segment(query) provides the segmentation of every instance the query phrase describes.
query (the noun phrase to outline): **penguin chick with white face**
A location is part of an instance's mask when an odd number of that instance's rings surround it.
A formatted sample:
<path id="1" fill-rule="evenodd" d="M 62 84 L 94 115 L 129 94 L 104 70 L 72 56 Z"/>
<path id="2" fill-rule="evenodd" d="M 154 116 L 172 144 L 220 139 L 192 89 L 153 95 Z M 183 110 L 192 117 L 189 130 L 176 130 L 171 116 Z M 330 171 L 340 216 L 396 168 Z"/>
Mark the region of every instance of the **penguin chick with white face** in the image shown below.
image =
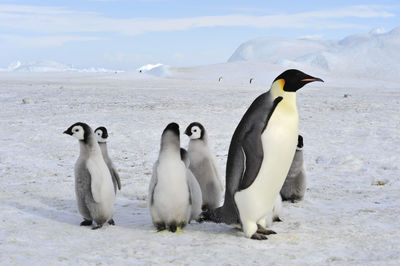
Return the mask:
<path id="1" fill-rule="evenodd" d="M 175 123 L 170 123 L 164 130 L 162 134 L 159 156 L 153 167 L 153 172 L 149 188 L 149 208 L 153 224 L 159 232 L 167 228 L 172 232 L 176 232 L 178 227 L 183 228 L 190 219 L 191 213 L 191 205 L 192 201 L 188 181 L 186 174 L 187 170 L 185 165 L 181 158 L 180 149 L 180 136 L 179 125 Z"/>
<path id="2" fill-rule="evenodd" d="M 181 157 L 181 158 L 184 163 L 186 167 L 186 176 L 188 181 L 190 196 L 192 201 L 191 204 L 191 215 L 190 220 L 198 220 L 200 215 L 202 211 L 202 195 L 200 186 L 197 180 L 189 168 L 190 162 L 188 154 L 186 150 L 182 148 L 180 149 Z"/>
<path id="3" fill-rule="evenodd" d="M 83 216 L 84 220 L 80 226 L 90 226 L 94 220 L 98 225 L 92 229 L 97 229 L 102 227 L 104 223 L 108 222 L 112 224 L 113 207 L 115 198 L 115 194 L 113 190 L 112 178 L 103 158 L 101 151 L 94 134 L 91 128 L 85 123 L 78 122 L 69 127 L 64 133 L 73 136 L 79 140 L 80 150 L 80 154 L 75 165 L 75 189 L 79 212 Z"/>
<path id="4" fill-rule="evenodd" d="M 108 154 L 107 144 L 108 136 L 108 132 L 106 128 L 102 126 L 97 128 L 94 132 L 96 136 L 97 141 L 100 147 L 104 160 L 107 165 L 111 175 L 114 187 L 114 192 L 116 193 L 118 187 L 118 190 L 121 190 L 121 184 L 119 175 L 116 168 L 114 166 Z"/>
<path id="5" fill-rule="evenodd" d="M 192 172 L 200 185 L 202 193 L 203 204 L 202 208 L 203 210 L 214 209 L 219 206 L 223 189 L 219 172 L 216 165 L 213 155 L 212 155 L 208 146 L 208 140 L 207 133 L 203 125 L 197 122 L 193 122 L 186 128 L 185 133 L 190 139 L 188 147 L 188 154 L 190 162 L 189 168 Z"/>
<path id="6" fill-rule="evenodd" d="M 233 135 L 229 149 L 226 170 L 226 185 L 224 206 L 203 214 L 203 218 L 217 222 L 223 222 L 227 224 L 236 224 L 240 223 L 246 237 L 259 240 L 267 239 L 263 231 L 258 230 L 267 216 L 271 213 L 276 200 L 288 173 L 296 150 L 298 131 L 298 115 L 296 103 L 296 91 L 312 81 L 323 81 L 295 69 L 285 71 L 274 80 L 270 90 L 256 98 L 242 118 Z"/>
<path id="7" fill-rule="evenodd" d="M 304 196 L 306 188 L 306 175 L 304 167 L 303 150 L 303 138 L 300 134 L 298 137 L 298 142 L 296 150 L 289 172 L 281 189 L 280 193 L 284 201 L 290 201 L 293 203 L 302 200 Z"/>

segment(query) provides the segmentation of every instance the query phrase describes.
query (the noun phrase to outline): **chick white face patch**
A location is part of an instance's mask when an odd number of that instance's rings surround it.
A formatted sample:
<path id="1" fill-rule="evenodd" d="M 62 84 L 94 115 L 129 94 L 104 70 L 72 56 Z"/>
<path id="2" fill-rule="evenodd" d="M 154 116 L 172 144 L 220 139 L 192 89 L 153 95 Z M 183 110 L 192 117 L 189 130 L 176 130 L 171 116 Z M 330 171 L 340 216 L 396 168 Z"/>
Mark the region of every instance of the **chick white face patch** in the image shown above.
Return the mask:
<path id="1" fill-rule="evenodd" d="M 190 137 L 190 139 L 197 139 L 201 138 L 201 129 L 197 126 L 193 126 L 191 129 L 191 133 L 192 133 Z"/>

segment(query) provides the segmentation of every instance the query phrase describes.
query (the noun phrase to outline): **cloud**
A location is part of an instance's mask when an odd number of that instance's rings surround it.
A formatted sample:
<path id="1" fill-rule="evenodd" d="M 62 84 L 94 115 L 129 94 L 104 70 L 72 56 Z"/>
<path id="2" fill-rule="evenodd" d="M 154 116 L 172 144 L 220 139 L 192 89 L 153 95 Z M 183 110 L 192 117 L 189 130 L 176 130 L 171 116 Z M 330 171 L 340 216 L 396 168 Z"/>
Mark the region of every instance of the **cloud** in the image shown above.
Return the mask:
<path id="1" fill-rule="evenodd" d="M 261 16 L 236 14 L 227 15 L 204 16 L 184 18 L 117 18 L 107 17 L 99 13 L 93 12 L 83 12 L 61 7 L 48 7 L 9 5 L 0 5 L 0 28 L 10 31 L 20 30 L 21 31 L 39 34 L 74 34 L 97 33 L 111 33 L 123 35 L 136 35 L 149 32 L 186 30 L 194 28 L 211 27 L 230 27 L 241 26 L 257 28 L 298 28 L 321 29 L 361 28 L 360 24 L 343 22 L 343 18 L 387 18 L 395 16 L 382 6 L 354 6 L 325 10 L 318 10 L 314 11 L 290 14 L 285 13 Z"/>
<path id="2" fill-rule="evenodd" d="M 100 40 L 101 38 L 94 37 L 74 36 L 70 35 L 58 36 L 45 36 L 29 37 L 17 35 L 9 34 L 0 35 L 0 40 L 4 43 L 11 43 L 16 46 L 23 46 L 21 47 L 34 46 L 44 47 L 61 46 L 67 42 L 78 41 L 87 41 Z"/>

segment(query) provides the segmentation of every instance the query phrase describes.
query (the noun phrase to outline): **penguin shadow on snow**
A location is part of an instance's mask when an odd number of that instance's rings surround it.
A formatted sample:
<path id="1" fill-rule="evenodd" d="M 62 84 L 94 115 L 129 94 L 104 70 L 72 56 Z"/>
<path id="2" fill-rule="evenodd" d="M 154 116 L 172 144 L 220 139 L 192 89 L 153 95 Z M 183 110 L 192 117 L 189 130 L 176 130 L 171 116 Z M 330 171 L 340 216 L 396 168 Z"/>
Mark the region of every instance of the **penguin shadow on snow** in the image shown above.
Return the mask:
<path id="1" fill-rule="evenodd" d="M 40 196 L 38 195 L 31 200 L 33 201 L 26 201 L 22 202 L 14 201 L 9 201 L 8 205 L 21 211 L 44 219 L 51 220 L 61 223 L 73 225 L 79 225 L 80 219 L 81 219 L 76 210 L 75 212 L 71 206 L 77 205 L 73 200 L 50 197 Z M 41 203 L 36 205 L 30 202 L 34 202 L 34 199 Z"/>

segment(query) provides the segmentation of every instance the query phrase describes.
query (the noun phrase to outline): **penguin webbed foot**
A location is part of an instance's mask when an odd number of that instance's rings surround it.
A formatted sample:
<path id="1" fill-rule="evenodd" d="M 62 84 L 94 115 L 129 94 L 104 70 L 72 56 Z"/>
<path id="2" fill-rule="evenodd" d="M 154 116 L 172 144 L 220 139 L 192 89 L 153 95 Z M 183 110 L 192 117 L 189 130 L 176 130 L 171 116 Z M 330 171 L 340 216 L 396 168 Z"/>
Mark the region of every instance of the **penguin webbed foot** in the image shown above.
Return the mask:
<path id="1" fill-rule="evenodd" d="M 103 226 L 103 224 L 98 224 L 98 225 L 92 228 L 92 230 L 96 230 L 102 228 Z"/>
<path id="2" fill-rule="evenodd" d="M 200 223 L 205 222 L 203 221 L 208 221 L 216 223 L 222 223 L 222 218 L 217 214 L 218 209 L 213 210 L 211 209 L 205 209 L 207 210 L 203 210 L 199 217 L 197 221 Z"/>
<path id="3" fill-rule="evenodd" d="M 173 223 L 169 225 L 168 228 L 170 232 L 175 233 L 177 231 L 177 227 L 176 223 Z"/>
<path id="4" fill-rule="evenodd" d="M 92 220 L 83 219 L 85 220 L 81 222 L 80 225 L 81 226 L 91 226 L 93 222 Z"/>
<path id="5" fill-rule="evenodd" d="M 165 223 L 161 222 L 160 223 L 156 223 L 155 226 L 157 230 L 157 232 L 160 232 L 166 229 L 166 227 Z"/>
<path id="6" fill-rule="evenodd" d="M 251 237 L 251 239 L 256 240 L 266 240 L 268 239 L 264 234 L 256 233 L 258 232 L 254 233 Z"/>
<path id="7" fill-rule="evenodd" d="M 112 219 L 111 218 L 108 222 L 108 224 L 114 226 L 115 225 L 115 221 Z"/>
<path id="8" fill-rule="evenodd" d="M 257 228 L 258 226 L 256 233 L 256 234 L 267 235 L 276 234 L 276 232 L 272 230 L 267 229 L 262 226 L 257 224 Z"/>
<path id="9" fill-rule="evenodd" d="M 199 216 L 195 221 L 198 223 L 202 223 L 207 220 L 203 219 L 205 218 L 201 216 L 201 213 Z"/>

